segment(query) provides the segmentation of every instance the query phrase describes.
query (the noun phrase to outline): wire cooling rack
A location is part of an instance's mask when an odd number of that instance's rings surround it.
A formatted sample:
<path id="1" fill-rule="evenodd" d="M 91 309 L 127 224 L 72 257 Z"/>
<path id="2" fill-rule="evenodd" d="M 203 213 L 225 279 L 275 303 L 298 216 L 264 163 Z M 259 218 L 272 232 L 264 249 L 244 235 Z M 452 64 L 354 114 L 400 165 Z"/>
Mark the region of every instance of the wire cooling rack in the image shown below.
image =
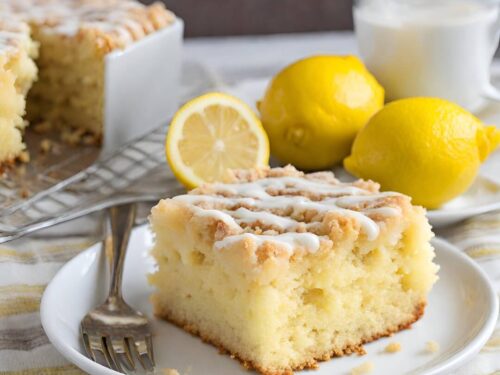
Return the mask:
<path id="1" fill-rule="evenodd" d="M 28 163 L 6 171 L 0 178 L 0 243 L 6 242 L 41 229 L 97 211 L 118 203 L 134 201 L 156 201 L 161 198 L 178 194 L 184 190 L 177 182 L 166 163 L 164 145 L 168 125 L 164 124 L 148 134 L 125 145 L 110 155 L 100 155 L 100 148 L 91 145 L 74 147 L 58 142 L 59 135 L 39 134 L 28 128 L 26 142 L 33 160 Z M 198 63 L 186 61 L 184 67 L 182 91 L 180 95 L 182 101 L 216 87 L 217 83 L 210 71 Z M 44 142 L 55 146 L 49 152 L 41 146 Z"/>
<path id="2" fill-rule="evenodd" d="M 153 201 L 165 196 L 179 193 L 182 189 L 168 168 L 165 160 L 164 143 L 167 126 L 163 125 L 145 136 L 123 146 L 113 154 L 98 160 L 78 173 L 68 176 L 85 160 L 91 160 L 89 154 L 97 154 L 88 148 L 79 149 L 65 161 L 47 168 L 41 175 L 29 178 L 31 183 L 24 187 L 12 178 L 4 178 L 0 183 L 0 243 L 5 242 L 31 232 L 96 211 L 117 203 L 129 201 Z M 161 174 L 166 176 L 162 181 L 163 186 L 153 185 L 150 174 Z M 23 197 L 23 192 L 18 189 L 28 189 L 29 197 Z M 16 178 L 23 178 L 22 174 Z"/>

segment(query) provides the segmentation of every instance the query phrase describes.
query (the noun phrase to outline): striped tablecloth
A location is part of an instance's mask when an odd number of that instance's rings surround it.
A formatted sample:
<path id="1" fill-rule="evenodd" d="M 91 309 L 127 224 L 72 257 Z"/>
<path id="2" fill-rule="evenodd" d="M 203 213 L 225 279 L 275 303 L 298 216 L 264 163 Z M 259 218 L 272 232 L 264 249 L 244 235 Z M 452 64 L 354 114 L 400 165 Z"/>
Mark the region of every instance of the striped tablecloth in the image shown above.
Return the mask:
<path id="1" fill-rule="evenodd" d="M 4 246 L 0 245 L 0 374 L 46 375 L 53 374 L 66 374 L 71 375 L 84 373 L 63 359 L 50 344 L 41 326 L 39 310 L 41 297 L 44 289 L 61 266 L 81 251 L 97 241 L 95 236 L 83 237 L 32 240 L 24 240 Z"/>
<path id="2" fill-rule="evenodd" d="M 0 375 L 47 375 L 60 374 L 71 375 L 84 373 L 63 359 L 50 344 L 41 327 L 39 312 L 40 299 L 45 288 L 60 267 L 71 258 L 100 239 L 102 235 L 99 229 L 90 230 L 88 221 L 81 224 L 69 223 L 43 233 L 38 237 L 31 237 L 0 246 Z M 267 37 L 264 44 L 263 37 L 189 41 L 186 50 L 188 58 L 205 61 L 209 69 L 217 80 L 234 83 L 249 77 L 260 79 L 264 76 L 269 76 L 282 66 L 300 57 L 314 53 L 355 53 L 353 34 L 317 34 Z M 500 294 L 500 211 L 481 215 L 448 229 L 437 232 L 471 257 L 485 270 L 494 284 L 496 291 Z M 465 375 L 500 375 L 500 324 L 497 324 L 496 331 L 478 356 L 456 373 Z M 500 151 L 489 162 L 490 172 L 500 177 Z M 484 115 L 500 126 L 500 107 Z M 74 233 L 73 228 L 86 229 L 85 233 Z M 245 97 L 247 93 L 241 90 L 240 96 Z"/>

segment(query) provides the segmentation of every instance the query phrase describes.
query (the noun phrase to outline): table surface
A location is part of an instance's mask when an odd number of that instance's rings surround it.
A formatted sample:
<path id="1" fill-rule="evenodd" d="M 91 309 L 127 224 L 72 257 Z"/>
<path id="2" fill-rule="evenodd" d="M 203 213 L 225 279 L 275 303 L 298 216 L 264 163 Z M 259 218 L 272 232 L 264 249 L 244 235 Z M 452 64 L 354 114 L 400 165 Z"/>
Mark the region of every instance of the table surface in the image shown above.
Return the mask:
<path id="1" fill-rule="evenodd" d="M 101 214 L 82 219 L 77 223 L 66 224 L 44 233 L 0 246 L 0 374 L 8 375 L 51 374 L 81 374 L 82 372 L 64 360 L 49 343 L 40 324 L 39 305 L 43 290 L 60 267 L 75 255 L 101 238 Z M 199 63 L 213 82 L 222 87 L 266 79 L 294 60 L 314 54 L 356 54 L 355 36 L 350 32 L 330 32 L 322 33 L 245 37 L 187 39 L 184 52 L 186 66 Z M 496 290 L 500 292 L 500 233 L 500 212 L 495 212 L 474 219 L 440 233 L 476 260 L 489 275 L 494 283 Z M 457 373 L 466 375 L 479 374 L 500 374 L 500 324 L 485 350 Z M 184 77 L 185 86 L 196 85 L 195 79 L 189 75 Z M 74 231 L 75 226 L 85 229 L 85 233 Z M 185 87 L 185 92 L 189 92 L 189 87 Z"/>

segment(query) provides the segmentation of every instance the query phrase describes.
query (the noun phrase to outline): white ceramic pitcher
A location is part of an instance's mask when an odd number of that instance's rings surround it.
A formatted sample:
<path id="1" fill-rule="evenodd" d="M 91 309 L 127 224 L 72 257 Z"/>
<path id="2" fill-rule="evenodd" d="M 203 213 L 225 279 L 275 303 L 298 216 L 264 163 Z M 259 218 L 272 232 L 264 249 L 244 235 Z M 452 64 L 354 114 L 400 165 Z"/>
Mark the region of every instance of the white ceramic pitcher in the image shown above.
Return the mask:
<path id="1" fill-rule="evenodd" d="M 355 28 L 360 52 L 368 68 L 385 88 L 387 100 L 418 96 L 426 96 L 441 97 L 455 102 L 470 110 L 477 110 L 488 100 L 500 100 L 500 91 L 491 85 L 490 66 L 499 41 L 499 6 L 497 1 L 485 0 L 360 0 L 355 3 L 354 10 Z"/>

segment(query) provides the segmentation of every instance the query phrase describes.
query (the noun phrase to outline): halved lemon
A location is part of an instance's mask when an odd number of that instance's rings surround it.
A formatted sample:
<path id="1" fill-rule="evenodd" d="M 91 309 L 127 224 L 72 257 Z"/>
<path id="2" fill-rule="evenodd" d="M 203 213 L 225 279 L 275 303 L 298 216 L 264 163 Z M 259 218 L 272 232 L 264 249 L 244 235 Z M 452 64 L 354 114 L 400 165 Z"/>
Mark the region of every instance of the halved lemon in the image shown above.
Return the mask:
<path id="1" fill-rule="evenodd" d="M 207 182 L 221 181 L 228 169 L 240 169 L 267 166 L 269 159 L 269 143 L 267 135 L 260 121 L 250 107 L 240 100 L 227 94 L 217 93 L 208 93 L 192 100 L 185 104 L 175 115 L 170 125 L 166 140 L 166 155 L 170 166 L 178 180 L 188 188 L 193 188 Z"/>

